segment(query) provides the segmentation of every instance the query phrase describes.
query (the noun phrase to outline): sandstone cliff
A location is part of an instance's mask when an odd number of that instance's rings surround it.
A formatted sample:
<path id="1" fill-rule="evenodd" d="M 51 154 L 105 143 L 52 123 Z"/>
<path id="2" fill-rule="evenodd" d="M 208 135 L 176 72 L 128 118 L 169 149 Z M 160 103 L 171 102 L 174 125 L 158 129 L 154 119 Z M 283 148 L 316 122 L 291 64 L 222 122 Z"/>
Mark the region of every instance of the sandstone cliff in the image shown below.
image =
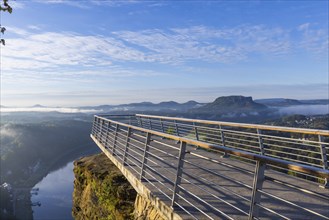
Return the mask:
<path id="1" fill-rule="evenodd" d="M 147 220 L 161 220 L 163 219 L 161 215 L 151 204 L 148 200 L 141 196 L 139 196 L 127 180 L 112 162 L 103 153 L 82 158 L 74 162 L 74 170 L 75 178 L 74 182 L 73 203 L 72 214 L 74 218 L 78 220 L 93 219 L 108 219 L 119 220 L 124 219 Z"/>
<path id="2" fill-rule="evenodd" d="M 136 198 L 136 192 L 126 179 L 110 160 L 103 154 L 99 154 L 89 157 L 85 157 L 74 162 L 74 170 L 75 176 L 73 198 L 73 204 L 72 213 L 75 219 L 134 219 L 133 215 L 134 207 L 134 202 Z"/>

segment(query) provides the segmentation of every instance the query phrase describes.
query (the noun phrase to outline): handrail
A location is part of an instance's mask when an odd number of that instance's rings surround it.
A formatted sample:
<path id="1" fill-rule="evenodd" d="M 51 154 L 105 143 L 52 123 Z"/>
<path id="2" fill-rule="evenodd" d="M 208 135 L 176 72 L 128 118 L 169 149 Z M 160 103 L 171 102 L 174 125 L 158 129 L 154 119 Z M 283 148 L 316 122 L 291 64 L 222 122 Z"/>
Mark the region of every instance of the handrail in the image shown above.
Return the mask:
<path id="1" fill-rule="evenodd" d="M 252 128 L 266 130 L 271 130 L 288 132 L 301 133 L 317 135 L 329 136 L 329 131 L 326 130 L 314 129 L 297 128 L 287 127 L 278 126 L 262 125 L 252 124 L 242 123 L 224 122 L 207 120 L 193 119 L 189 119 L 176 117 L 172 117 L 160 116 L 152 115 L 136 114 L 137 117 L 155 118 L 157 119 L 176 120 L 188 122 L 202 123 L 206 124 L 215 125 L 230 126 L 235 127 Z"/>
<path id="2" fill-rule="evenodd" d="M 202 148 L 207 149 L 214 149 L 221 152 L 228 153 L 241 157 L 257 161 L 264 162 L 268 164 L 275 165 L 284 168 L 289 168 L 290 170 L 297 171 L 323 178 L 329 178 L 329 170 L 326 170 L 307 165 L 300 164 L 284 160 L 263 155 L 255 154 L 244 151 L 226 147 L 214 144 L 210 144 L 208 143 L 186 138 L 173 135 L 156 131 L 135 126 L 116 121 L 106 118 L 97 116 L 97 117 L 106 121 L 115 123 L 119 125 L 152 134 L 166 138 L 172 139 L 176 141 L 184 142 L 188 144 L 195 145 Z"/>

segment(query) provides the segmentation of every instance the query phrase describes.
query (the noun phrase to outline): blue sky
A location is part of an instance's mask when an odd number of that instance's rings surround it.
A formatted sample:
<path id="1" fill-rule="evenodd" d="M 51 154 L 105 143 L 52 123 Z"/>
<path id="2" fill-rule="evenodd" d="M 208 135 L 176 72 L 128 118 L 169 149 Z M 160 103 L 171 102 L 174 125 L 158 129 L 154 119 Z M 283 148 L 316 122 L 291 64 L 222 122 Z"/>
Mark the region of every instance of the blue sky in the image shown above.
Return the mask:
<path id="1" fill-rule="evenodd" d="M 125 103 L 147 101 L 157 102 L 171 100 L 182 102 L 190 100 L 209 102 L 220 96 L 229 95 L 240 95 L 251 96 L 255 99 L 277 97 L 302 99 L 329 98 L 328 53 L 328 1 L 162 1 L 50 0 L 33 0 L 27 1 L 18 0 L 10 2 L 15 10 L 11 15 L 1 12 L 1 22 L 7 29 L 5 34 L 6 46 L 1 46 L 1 104 L 12 106 L 29 106 L 37 103 L 50 106 L 74 106 Z"/>

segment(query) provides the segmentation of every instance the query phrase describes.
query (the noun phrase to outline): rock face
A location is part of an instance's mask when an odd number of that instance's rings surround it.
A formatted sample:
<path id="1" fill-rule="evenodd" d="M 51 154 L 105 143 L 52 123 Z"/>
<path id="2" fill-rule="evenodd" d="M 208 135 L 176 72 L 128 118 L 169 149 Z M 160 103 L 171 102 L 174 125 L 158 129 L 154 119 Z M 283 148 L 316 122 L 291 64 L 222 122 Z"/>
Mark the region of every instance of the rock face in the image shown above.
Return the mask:
<path id="1" fill-rule="evenodd" d="M 151 205 L 150 201 L 139 195 L 135 191 L 128 181 L 111 161 L 107 158 L 105 154 L 99 154 L 82 158 L 74 162 L 74 170 L 75 178 L 74 182 L 73 203 L 72 214 L 74 218 L 78 220 L 93 219 L 108 219 L 119 220 L 123 219 L 150 220 L 161 220 L 163 219 L 158 211 Z"/>
<path id="2" fill-rule="evenodd" d="M 252 100 L 252 97 L 236 96 L 227 96 L 225 97 L 221 97 L 217 98 L 214 102 L 210 103 L 198 108 L 196 108 L 191 112 L 202 113 L 218 113 L 237 112 L 246 112 L 263 110 L 267 108 L 265 105 L 257 103 Z"/>
<path id="3" fill-rule="evenodd" d="M 126 179 L 110 160 L 103 154 L 99 154 L 92 156 L 83 158 L 74 162 L 74 170 L 75 176 L 73 198 L 73 203 L 72 214 L 75 219 L 118 219 L 116 220 L 125 219 L 134 219 L 133 213 L 134 209 L 134 202 L 137 194 L 136 192 Z"/>
<path id="4" fill-rule="evenodd" d="M 139 220 L 163 220 L 163 219 L 160 213 L 151 205 L 150 201 L 139 195 L 137 195 L 135 203 L 134 218 L 134 219 Z"/>

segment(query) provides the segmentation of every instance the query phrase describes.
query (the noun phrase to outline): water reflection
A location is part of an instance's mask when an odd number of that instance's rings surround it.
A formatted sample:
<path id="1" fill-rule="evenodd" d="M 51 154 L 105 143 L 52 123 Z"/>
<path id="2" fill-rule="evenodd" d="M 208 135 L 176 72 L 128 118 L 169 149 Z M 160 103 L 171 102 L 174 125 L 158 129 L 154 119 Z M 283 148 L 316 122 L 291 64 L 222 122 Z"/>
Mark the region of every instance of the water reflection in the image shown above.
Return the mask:
<path id="1" fill-rule="evenodd" d="M 70 162 L 64 167 L 51 173 L 50 173 L 37 184 L 36 184 L 34 188 L 39 188 L 38 194 L 32 196 L 32 202 L 35 203 L 40 202 L 42 206 L 36 206 L 32 207 L 33 211 L 33 215 L 34 219 L 40 219 L 44 220 L 49 219 L 54 219 L 58 220 L 63 219 L 73 219 L 71 212 L 72 208 L 72 203 L 73 183 L 74 179 L 73 166 L 73 162 Z"/>

